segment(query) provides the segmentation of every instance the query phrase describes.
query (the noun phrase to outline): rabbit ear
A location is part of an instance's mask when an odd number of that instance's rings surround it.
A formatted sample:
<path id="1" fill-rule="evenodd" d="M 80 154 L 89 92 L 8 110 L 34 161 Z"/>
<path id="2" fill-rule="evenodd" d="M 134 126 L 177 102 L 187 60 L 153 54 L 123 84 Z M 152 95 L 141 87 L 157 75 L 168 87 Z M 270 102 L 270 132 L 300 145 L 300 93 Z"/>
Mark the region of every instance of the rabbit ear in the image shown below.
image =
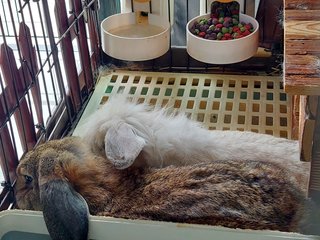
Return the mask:
<path id="1" fill-rule="evenodd" d="M 83 197 L 75 191 L 69 182 L 61 176 L 63 170 L 60 164 L 54 164 L 50 167 L 46 164 L 40 162 L 39 171 L 40 195 L 41 204 L 42 202 L 44 219 L 49 233 L 53 240 L 86 240 L 88 236 L 88 207 Z M 58 162 L 51 159 L 51 163 Z"/>
<path id="2" fill-rule="evenodd" d="M 110 160 L 117 169 L 123 169 L 127 168 L 132 165 L 135 160 L 146 144 L 146 140 L 137 135 L 135 129 L 130 125 L 126 123 L 120 123 L 109 128 L 106 134 L 105 139 L 105 149 L 107 158 Z"/>

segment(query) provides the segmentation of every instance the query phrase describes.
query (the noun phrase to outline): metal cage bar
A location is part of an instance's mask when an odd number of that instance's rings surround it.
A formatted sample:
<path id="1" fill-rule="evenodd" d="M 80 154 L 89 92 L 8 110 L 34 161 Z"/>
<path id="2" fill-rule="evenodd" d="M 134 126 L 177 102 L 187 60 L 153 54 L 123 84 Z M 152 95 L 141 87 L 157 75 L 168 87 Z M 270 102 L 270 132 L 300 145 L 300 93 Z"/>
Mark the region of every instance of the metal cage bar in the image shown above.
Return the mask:
<path id="1" fill-rule="evenodd" d="M 13 188 L 15 180 L 15 170 L 20 158 L 37 144 L 45 140 L 62 137 L 76 120 L 77 115 L 90 95 L 94 85 L 95 73 L 98 69 L 100 62 L 97 9 L 97 0 L 85 1 L 78 0 L 52 1 L 43 0 L 37 1 L 3 0 L 0 6 L 0 171 L 0 210 L 6 209 L 12 205 L 13 199 Z M 79 44 L 79 53 L 75 51 L 72 46 L 73 39 Z M 55 17 L 54 8 L 58 17 L 56 21 L 52 21 Z M 81 70 L 75 65 L 80 62 Z M 92 40 L 89 48 L 88 37 Z"/>

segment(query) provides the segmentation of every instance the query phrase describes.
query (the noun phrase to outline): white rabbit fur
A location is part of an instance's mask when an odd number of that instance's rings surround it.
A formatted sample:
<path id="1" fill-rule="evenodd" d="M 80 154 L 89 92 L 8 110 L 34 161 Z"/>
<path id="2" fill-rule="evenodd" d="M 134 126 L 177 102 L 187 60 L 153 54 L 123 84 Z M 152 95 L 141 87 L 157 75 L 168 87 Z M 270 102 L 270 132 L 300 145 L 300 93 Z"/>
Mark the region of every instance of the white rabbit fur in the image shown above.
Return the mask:
<path id="1" fill-rule="evenodd" d="M 214 160 L 253 160 L 274 161 L 280 164 L 294 172 L 303 174 L 305 178 L 298 180 L 305 182 L 308 171 L 309 164 L 299 160 L 299 146 L 298 141 L 289 140 L 268 135 L 250 132 L 232 131 L 208 130 L 203 127 L 200 123 L 188 119 L 183 113 L 175 114 L 170 114 L 168 109 L 158 108 L 154 109 L 150 106 L 146 104 L 137 104 L 129 101 L 121 94 L 113 97 L 88 119 L 83 127 L 85 130 L 82 136 L 92 147 L 92 150 L 97 154 L 105 156 L 105 138 L 106 134 L 111 127 L 125 122 L 142 141 L 144 141 L 142 150 L 135 161 L 140 161 L 154 167 L 162 167 L 170 165 L 187 165 L 202 162 L 206 162 Z"/>

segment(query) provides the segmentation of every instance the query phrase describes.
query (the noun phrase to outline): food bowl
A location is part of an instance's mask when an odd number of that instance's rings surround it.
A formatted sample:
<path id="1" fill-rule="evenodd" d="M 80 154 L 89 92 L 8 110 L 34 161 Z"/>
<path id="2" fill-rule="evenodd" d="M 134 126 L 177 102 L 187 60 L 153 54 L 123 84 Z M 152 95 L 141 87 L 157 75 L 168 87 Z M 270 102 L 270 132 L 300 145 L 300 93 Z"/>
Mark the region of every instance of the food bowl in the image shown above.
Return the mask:
<path id="1" fill-rule="evenodd" d="M 257 21 L 252 17 L 244 14 L 240 14 L 240 21 L 243 22 L 252 24 L 254 30 L 251 34 L 241 38 L 229 40 L 210 40 L 202 38 L 192 34 L 190 30 L 194 23 L 194 22 L 198 21 L 203 18 L 209 18 L 211 14 L 207 14 L 196 17 L 189 21 L 186 27 L 187 37 L 187 51 L 190 56 L 199 61 L 212 64 L 228 64 L 240 62 L 245 60 L 253 56 L 256 52 L 258 48 L 259 40 L 259 25 Z"/>
<path id="2" fill-rule="evenodd" d="M 122 13 L 113 15 L 103 20 L 101 24 L 101 32 L 102 48 L 105 53 L 114 58 L 122 60 L 133 61 L 141 61 L 154 59 L 163 55 L 169 50 L 170 44 L 170 24 L 168 20 L 161 16 L 153 14 L 148 14 L 148 24 L 140 24 L 136 23 L 136 13 Z"/>

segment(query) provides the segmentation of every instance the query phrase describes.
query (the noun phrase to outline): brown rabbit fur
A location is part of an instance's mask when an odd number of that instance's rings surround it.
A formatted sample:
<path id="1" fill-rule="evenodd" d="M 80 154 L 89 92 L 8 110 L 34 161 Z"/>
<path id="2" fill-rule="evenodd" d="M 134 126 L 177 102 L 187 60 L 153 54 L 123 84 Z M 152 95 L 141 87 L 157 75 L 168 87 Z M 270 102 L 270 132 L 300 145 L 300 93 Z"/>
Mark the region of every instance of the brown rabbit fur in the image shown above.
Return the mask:
<path id="1" fill-rule="evenodd" d="M 200 164 L 195 166 L 175 167 L 167 167 L 162 169 L 142 168 L 131 167 L 125 170 L 117 170 L 108 161 L 92 154 L 80 139 L 72 137 L 47 142 L 27 154 L 21 161 L 17 170 L 18 177 L 16 185 L 16 200 L 19 207 L 23 209 L 43 210 L 40 190 L 42 185 L 47 184 L 54 180 L 61 180 L 69 182 L 73 189 L 83 197 L 88 205 L 90 214 L 135 219 L 145 219 L 189 223 L 194 223 L 225 226 L 233 228 L 256 229 L 267 229 L 300 232 L 299 223 L 305 213 L 305 197 L 290 179 L 289 173 L 274 164 L 261 162 L 247 161 L 216 161 L 211 164 Z M 27 180 L 27 176 L 31 177 L 33 181 Z"/>

